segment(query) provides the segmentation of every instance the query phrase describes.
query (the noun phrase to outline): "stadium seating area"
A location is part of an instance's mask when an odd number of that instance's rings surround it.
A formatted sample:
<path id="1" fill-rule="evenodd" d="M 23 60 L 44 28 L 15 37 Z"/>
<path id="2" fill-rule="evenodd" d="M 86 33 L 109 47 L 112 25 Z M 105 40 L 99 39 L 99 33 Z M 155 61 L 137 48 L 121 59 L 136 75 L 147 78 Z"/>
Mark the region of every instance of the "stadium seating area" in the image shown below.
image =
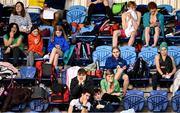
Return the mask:
<path id="1" fill-rule="evenodd" d="M 180 93 L 177 92 L 173 97 L 168 89 L 170 88 L 165 85 L 165 91 L 159 92 L 151 91 L 151 81 L 150 77 L 142 80 L 138 79 L 130 79 L 130 83 L 132 82 L 136 90 L 129 90 L 126 96 L 125 96 L 120 104 L 124 107 L 120 106 L 118 110 L 126 110 L 132 108 L 136 111 L 140 111 L 147 112 L 145 111 L 158 112 L 180 112 Z M 100 69 L 105 72 L 104 68 L 107 57 L 111 56 L 112 46 L 111 47 L 112 41 L 112 35 L 105 36 L 98 34 L 100 33 L 90 34 L 75 33 L 73 34 L 68 34 L 69 42 L 72 48 L 77 46 L 75 45 L 80 42 L 83 45 L 90 44 L 91 53 L 88 57 L 87 51 L 83 52 L 80 58 L 72 57 L 67 64 L 63 62 L 63 58 L 59 58 L 59 65 L 62 69 L 60 73 L 61 77 L 64 81 L 62 82 L 66 83 L 66 73 L 63 73 L 70 67 L 75 66 L 79 66 L 84 67 L 92 63 L 96 63 L 98 61 Z M 126 60 L 128 65 L 133 64 L 137 58 L 141 57 L 147 62 L 150 69 L 151 74 L 155 68 L 155 64 L 154 59 L 158 52 L 158 47 L 152 48 L 154 47 L 144 47 L 140 48 L 140 51 L 137 51 L 139 45 L 143 46 L 144 42 L 142 40 L 143 29 L 141 26 L 140 30 L 141 35 L 137 37 L 133 46 L 126 46 L 127 42 L 128 42 L 128 38 L 119 38 L 120 43 L 121 57 Z M 60 111 L 67 111 L 69 103 L 67 102 L 59 102 L 57 103 L 53 102 L 49 102 L 43 103 L 37 102 L 38 105 L 34 109 L 31 105 L 31 101 L 27 104 L 21 104 L 12 108 L 12 111 L 23 111 L 29 107 L 30 111 L 34 111 L 38 112 L 45 111 L 49 112 L 53 111 L 53 109 L 57 107 Z M 31 87 L 35 85 L 37 81 L 36 82 L 36 78 L 37 73 L 35 68 L 29 69 L 22 69 L 26 62 L 26 58 L 22 58 L 22 67 L 19 68 L 20 73 L 20 77 L 16 77 L 12 80 L 15 80 L 19 85 L 20 83 L 23 87 L 26 86 Z M 168 36 L 164 37 L 159 37 L 158 46 L 161 42 L 166 41 L 168 42 L 168 54 L 174 57 L 177 68 L 179 68 L 180 64 L 180 36 Z M 78 6 L 72 6 L 67 13 L 65 19 L 70 26 L 72 22 L 80 23 L 79 24 L 84 22 L 87 15 L 85 7 L 77 5 Z M 176 15 L 165 15 L 165 23 L 168 23 L 170 21 L 169 18 L 174 18 L 175 23 L 180 23 L 180 11 L 176 11 Z M 101 24 L 104 20 L 102 19 L 106 18 L 106 15 L 96 15 L 96 14 L 92 16 L 92 23 Z M 3 35 L 6 31 L 6 26 L 5 26 L 2 33 L 0 37 L 0 58 L 3 62 L 2 52 L 3 46 Z M 51 78 L 42 78 L 41 83 L 45 84 L 46 88 L 51 86 Z M 50 29 L 50 33 L 52 37 L 54 27 L 41 24 L 39 25 L 39 29 L 47 28 Z M 30 15 L 36 13 L 34 14 L 40 15 L 39 9 L 30 9 L 26 8 Z M 50 37 L 43 37 L 44 46 L 44 50 L 47 54 L 47 45 Z M 11 82 L 11 78 L 7 78 L 0 80 L 0 84 L 7 85 Z M 172 14 L 173 8 L 165 5 L 160 5 L 157 7 L 165 7 Z M 99 82 L 102 78 L 93 77 L 95 82 L 99 87 Z M 4 22 L 8 25 L 8 16 L 4 15 L 2 18 Z M 118 22 L 121 20 L 121 16 L 114 16 L 114 20 Z M 38 17 L 37 21 L 32 21 L 34 25 L 38 24 Z M 43 58 L 39 58 L 35 61 L 43 61 Z M 32 70 L 28 72 L 22 72 L 25 70 Z M 165 30 L 169 28 L 167 26 Z M 27 73 L 24 75 L 21 73 Z"/>

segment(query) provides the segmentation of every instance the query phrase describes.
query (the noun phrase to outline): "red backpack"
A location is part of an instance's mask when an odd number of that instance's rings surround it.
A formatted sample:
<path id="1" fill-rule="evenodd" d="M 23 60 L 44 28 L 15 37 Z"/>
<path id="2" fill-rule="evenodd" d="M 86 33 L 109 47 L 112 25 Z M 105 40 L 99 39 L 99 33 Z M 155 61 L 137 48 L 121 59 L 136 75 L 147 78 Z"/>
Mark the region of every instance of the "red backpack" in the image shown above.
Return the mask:
<path id="1" fill-rule="evenodd" d="M 56 80 L 54 80 L 52 84 L 52 88 L 50 89 L 52 89 L 52 93 L 51 93 L 49 98 L 49 102 L 57 102 L 55 103 L 64 102 L 69 102 L 69 98 L 70 94 L 69 89 L 66 84 L 57 83 L 59 82 Z"/>

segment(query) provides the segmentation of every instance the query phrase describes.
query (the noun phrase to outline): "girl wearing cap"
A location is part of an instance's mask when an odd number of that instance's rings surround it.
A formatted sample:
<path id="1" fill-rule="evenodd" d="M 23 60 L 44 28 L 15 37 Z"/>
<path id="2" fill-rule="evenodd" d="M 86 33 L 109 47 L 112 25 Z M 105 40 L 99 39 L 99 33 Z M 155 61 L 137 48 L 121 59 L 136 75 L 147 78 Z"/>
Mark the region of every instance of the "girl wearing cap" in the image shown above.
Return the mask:
<path id="1" fill-rule="evenodd" d="M 157 71 L 156 75 L 154 76 L 153 77 L 153 90 L 156 90 L 157 89 L 157 85 L 159 85 L 159 80 L 163 78 L 168 79 L 173 78 L 173 76 L 176 71 L 176 67 L 173 57 L 169 56 L 168 53 L 168 47 L 166 42 L 162 42 L 160 46 L 160 52 L 159 54 L 155 56 L 155 63 Z"/>
<path id="2" fill-rule="evenodd" d="M 34 59 L 37 58 L 41 58 L 43 55 L 43 39 L 41 38 L 39 30 L 37 26 L 33 26 L 31 29 L 31 32 L 28 36 L 28 49 L 27 62 L 27 66 L 33 66 L 34 64 Z"/>

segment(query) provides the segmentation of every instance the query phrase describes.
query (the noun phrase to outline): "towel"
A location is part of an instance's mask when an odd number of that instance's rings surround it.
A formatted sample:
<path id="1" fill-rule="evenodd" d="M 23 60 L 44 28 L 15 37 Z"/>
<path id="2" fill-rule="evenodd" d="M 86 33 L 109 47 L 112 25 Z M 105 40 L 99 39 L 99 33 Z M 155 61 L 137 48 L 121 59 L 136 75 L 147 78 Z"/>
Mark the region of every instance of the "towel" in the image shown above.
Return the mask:
<path id="1" fill-rule="evenodd" d="M 128 19 L 128 17 L 126 18 L 128 22 L 128 26 L 125 30 L 125 33 L 127 37 L 130 37 L 132 31 L 133 32 L 135 30 L 133 24 L 133 20 L 132 19 Z M 126 12 L 131 14 L 131 15 L 134 19 L 135 20 L 139 19 L 138 18 L 136 12 L 132 10 L 129 10 Z"/>

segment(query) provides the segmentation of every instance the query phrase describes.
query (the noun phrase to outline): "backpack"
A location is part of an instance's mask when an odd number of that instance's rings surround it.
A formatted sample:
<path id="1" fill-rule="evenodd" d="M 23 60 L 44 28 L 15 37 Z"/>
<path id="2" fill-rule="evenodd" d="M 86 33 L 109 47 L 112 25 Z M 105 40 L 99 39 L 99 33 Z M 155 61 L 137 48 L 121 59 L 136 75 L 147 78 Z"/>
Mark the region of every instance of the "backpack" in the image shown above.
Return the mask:
<path id="1" fill-rule="evenodd" d="M 40 80 L 43 78 L 50 78 L 52 81 L 54 77 L 55 79 L 55 67 L 51 64 L 47 64 L 43 61 L 37 61 L 35 65 L 37 72 L 37 79 Z"/>
<path id="2" fill-rule="evenodd" d="M 79 42 L 76 44 L 75 51 L 75 52 L 77 60 L 80 60 L 80 58 L 89 59 L 91 59 L 92 54 L 91 56 L 92 52 L 90 46 L 90 44 L 89 43 L 85 43 Z"/>
<path id="3" fill-rule="evenodd" d="M 57 83 L 59 82 L 56 80 L 55 79 L 52 83 L 52 88 L 51 86 L 52 92 L 53 93 L 51 93 L 49 98 L 49 102 L 56 102 L 54 103 L 63 102 L 69 102 L 69 98 L 70 94 L 69 90 L 66 84 Z"/>
<path id="4" fill-rule="evenodd" d="M 112 13 L 115 15 L 117 15 L 121 13 L 122 14 L 123 13 L 126 8 L 127 10 L 127 2 L 122 2 L 124 3 L 113 3 L 112 8 Z"/>
<path id="5" fill-rule="evenodd" d="M 42 99 L 47 100 L 48 96 L 48 92 L 43 88 L 39 86 L 33 86 L 32 88 L 33 94 L 31 95 L 31 99 Z"/>
<path id="6" fill-rule="evenodd" d="M 163 90 L 152 90 L 150 93 L 150 95 L 147 99 L 148 108 L 151 112 L 154 111 L 152 112 L 157 112 L 166 111 L 168 104 L 168 95 L 167 91 Z"/>
<path id="7" fill-rule="evenodd" d="M 129 69 L 127 71 L 130 78 L 148 78 L 149 75 L 148 74 L 149 69 L 146 61 L 142 59 L 144 58 L 140 57 L 138 58 L 137 58 L 134 64 L 130 65 Z"/>

